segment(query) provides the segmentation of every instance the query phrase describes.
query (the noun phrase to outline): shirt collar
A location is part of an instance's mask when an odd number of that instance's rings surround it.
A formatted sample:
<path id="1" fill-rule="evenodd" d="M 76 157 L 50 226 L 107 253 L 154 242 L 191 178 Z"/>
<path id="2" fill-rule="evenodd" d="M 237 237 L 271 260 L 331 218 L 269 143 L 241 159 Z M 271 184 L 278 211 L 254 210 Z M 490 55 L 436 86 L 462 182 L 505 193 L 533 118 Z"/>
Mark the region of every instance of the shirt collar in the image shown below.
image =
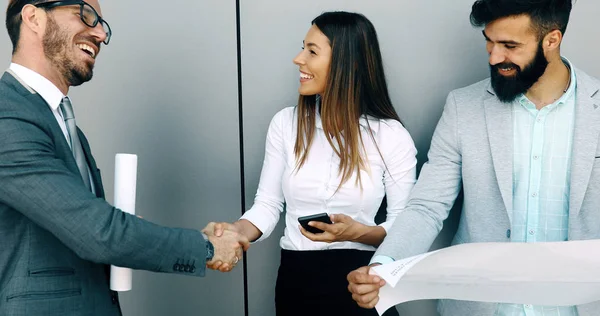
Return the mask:
<path id="1" fill-rule="evenodd" d="M 51 82 L 47 79 L 34 71 L 16 63 L 11 63 L 9 69 L 13 71 L 21 80 L 40 95 L 46 102 L 53 111 L 57 110 L 64 96 L 62 92 Z"/>
<path id="2" fill-rule="evenodd" d="M 569 68 L 570 74 L 570 82 L 569 86 L 566 91 L 559 99 L 549 106 L 551 108 L 555 105 L 566 103 L 571 96 L 573 96 L 576 91 L 577 83 L 576 77 L 575 68 L 569 60 L 565 57 L 561 57 L 564 64 Z M 531 103 L 525 94 L 521 94 L 518 100 L 521 105 L 529 104 Z"/>
<path id="3" fill-rule="evenodd" d="M 569 98 L 576 92 L 577 82 L 575 68 L 572 64 L 567 58 L 563 57 L 562 58 L 562 59 L 566 66 L 569 68 L 570 72 L 570 83 L 568 89 L 558 101 L 564 103 Z"/>

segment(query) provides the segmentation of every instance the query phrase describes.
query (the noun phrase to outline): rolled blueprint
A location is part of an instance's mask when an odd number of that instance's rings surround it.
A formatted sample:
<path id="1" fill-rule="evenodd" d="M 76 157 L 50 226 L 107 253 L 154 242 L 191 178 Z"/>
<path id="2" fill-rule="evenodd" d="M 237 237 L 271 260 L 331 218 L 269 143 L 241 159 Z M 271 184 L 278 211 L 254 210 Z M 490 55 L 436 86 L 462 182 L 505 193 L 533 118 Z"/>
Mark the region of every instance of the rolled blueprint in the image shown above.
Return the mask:
<path id="1" fill-rule="evenodd" d="M 137 155 L 118 153 L 115 158 L 114 196 L 114 206 L 123 211 L 133 215 L 135 214 L 136 181 L 137 173 Z M 115 266 L 111 266 L 110 281 L 110 288 L 115 291 L 128 291 L 132 289 L 132 270 L 128 268 L 123 268 Z"/>
<path id="2" fill-rule="evenodd" d="M 386 280 L 386 285 L 380 289 L 380 300 L 375 307 L 380 315 L 390 307 L 407 301 L 427 299 L 448 299 L 487 302 L 558 306 L 580 305 L 600 301 L 600 240 L 528 243 L 480 243 L 464 244 L 374 267 L 370 271 Z"/>

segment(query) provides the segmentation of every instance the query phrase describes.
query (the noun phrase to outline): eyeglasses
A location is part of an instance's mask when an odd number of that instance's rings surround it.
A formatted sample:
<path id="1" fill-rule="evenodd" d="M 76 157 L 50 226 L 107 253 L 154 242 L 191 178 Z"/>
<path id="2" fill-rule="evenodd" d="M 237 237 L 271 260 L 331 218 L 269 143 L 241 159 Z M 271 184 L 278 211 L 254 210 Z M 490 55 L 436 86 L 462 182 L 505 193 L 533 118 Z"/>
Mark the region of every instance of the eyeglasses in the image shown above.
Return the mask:
<path id="1" fill-rule="evenodd" d="M 80 5 L 80 17 L 83 23 L 89 27 L 94 28 L 100 23 L 102 26 L 106 34 L 106 39 L 102 42 L 106 45 L 110 44 L 109 43 L 112 35 L 112 32 L 109 25 L 103 18 L 99 16 L 96 10 L 89 4 L 84 1 L 80 0 L 68 0 L 64 1 L 52 1 L 39 3 L 34 6 L 39 8 L 43 8 L 47 10 L 61 6 Z"/>

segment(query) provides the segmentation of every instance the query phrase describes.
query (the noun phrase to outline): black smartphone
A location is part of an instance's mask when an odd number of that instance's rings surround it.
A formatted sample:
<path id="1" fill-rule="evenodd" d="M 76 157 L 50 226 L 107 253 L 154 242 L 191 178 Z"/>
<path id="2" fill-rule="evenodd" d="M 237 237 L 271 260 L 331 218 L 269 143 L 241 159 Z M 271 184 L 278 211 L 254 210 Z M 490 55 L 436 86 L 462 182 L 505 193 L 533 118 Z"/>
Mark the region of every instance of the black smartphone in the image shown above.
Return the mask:
<path id="1" fill-rule="evenodd" d="M 308 222 L 313 221 L 324 222 L 322 223 L 332 224 L 332 223 L 328 214 L 326 213 L 318 213 L 320 214 L 316 214 L 300 217 L 298 219 L 299 222 L 304 229 L 314 234 L 323 233 L 323 230 L 308 225 Z"/>

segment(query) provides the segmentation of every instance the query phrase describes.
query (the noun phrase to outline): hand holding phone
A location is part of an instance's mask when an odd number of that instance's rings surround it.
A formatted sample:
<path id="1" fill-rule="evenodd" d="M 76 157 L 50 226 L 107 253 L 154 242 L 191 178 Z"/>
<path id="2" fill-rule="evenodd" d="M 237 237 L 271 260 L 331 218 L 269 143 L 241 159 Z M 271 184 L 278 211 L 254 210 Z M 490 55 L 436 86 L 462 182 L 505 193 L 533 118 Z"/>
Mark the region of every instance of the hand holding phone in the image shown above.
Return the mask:
<path id="1" fill-rule="evenodd" d="M 331 220 L 328 214 L 326 213 L 318 213 L 320 214 L 316 214 L 300 217 L 299 216 L 298 220 L 301 225 L 305 230 L 314 234 L 317 234 L 325 232 L 324 231 L 315 227 L 310 226 L 309 227 L 308 222 L 312 221 L 316 221 L 321 222 L 328 224 L 332 224 Z"/>

